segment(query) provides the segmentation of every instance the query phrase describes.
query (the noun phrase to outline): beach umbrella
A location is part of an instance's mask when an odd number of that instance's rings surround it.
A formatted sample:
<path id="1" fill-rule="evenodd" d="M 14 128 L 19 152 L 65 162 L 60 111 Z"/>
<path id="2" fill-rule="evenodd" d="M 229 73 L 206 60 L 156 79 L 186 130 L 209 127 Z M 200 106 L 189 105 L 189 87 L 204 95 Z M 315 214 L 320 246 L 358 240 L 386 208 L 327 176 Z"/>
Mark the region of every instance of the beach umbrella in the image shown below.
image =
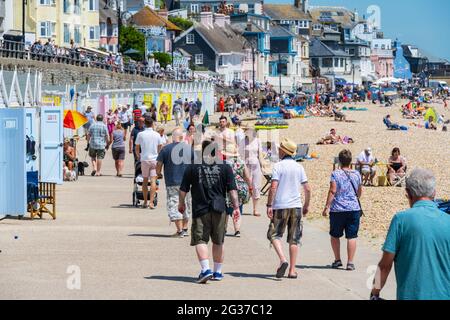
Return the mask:
<path id="1" fill-rule="evenodd" d="M 141 52 L 135 49 L 131 48 L 127 50 L 123 53 L 127 55 L 134 54 L 138 54 Z"/>
<path id="2" fill-rule="evenodd" d="M 77 111 L 73 110 L 64 110 L 64 118 L 63 125 L 64 123 L 64 128 L 74 129 L 75 130 L 79 128 L 89 121 L 88 120 L 83 114 L 82 114 Z"/>

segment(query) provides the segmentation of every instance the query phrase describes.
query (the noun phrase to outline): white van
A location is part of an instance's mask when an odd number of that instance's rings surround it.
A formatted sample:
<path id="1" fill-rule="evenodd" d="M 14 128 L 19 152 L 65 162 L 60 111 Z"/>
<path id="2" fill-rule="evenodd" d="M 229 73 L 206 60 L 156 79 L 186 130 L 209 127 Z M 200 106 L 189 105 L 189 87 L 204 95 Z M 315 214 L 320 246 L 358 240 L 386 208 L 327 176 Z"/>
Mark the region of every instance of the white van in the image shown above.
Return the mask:
<path id="1" fill-rule="evenodd" d="M 429 82 L 429 87 L 433 89 L 435 89 L 449 91 L 449 89 L 448 85 L 445 81 L 441 81 L 431 80 Z"/>

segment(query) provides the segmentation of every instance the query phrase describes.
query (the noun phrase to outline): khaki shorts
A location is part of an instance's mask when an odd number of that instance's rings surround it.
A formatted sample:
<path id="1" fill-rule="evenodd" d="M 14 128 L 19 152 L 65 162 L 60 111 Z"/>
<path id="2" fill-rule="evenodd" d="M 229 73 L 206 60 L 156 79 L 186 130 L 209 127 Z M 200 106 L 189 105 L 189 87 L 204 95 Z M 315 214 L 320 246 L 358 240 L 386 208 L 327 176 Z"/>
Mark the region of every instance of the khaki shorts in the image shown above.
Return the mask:
<path id="1" fill-rule="evenodd" d="M 201 244 L 208 244 L 210 237 L 213 244 L 222 245 L 224 242 L 226 230 L 228 215 L 225 213 L 208 212 L 200 217 L 192 219 L 191 234 L 191 246 L 195 246 Z"/>
<path id="2" fill-rule="evenodd" d="M 185 200 L 186 206 L 185 214 L 181 214 L 178 210 L 179 198 L 179 186 L 170 186 L 166 187 L 167 197 L 167 205 L 168 215 L 171 222 L 179 220 L 188 220 L 190 216 L 192 200 L 191 197 L 191 193 L 187 193 Z"/>
<path id="3" fill-rule="evenodd" d="M 89 151 L 89 157 L 93 159 L 97 159 L 101 160 L 105 158 L 106 151 L 104 150 L 106 149 L 96 149 L 90 148 Z"/>
<path id="4" fill-rule="evenodd" d="M 298 245 L 301 239 L 303 230 L 302 215 L 302 208 L 292 208 L 290 209 L 285 209 L 273 210 L 273 218 L 269 226 L 269 229 L 267 235 L 268 240 L 272 242 L 274 240 L 281 240 L 285 231 L 287 226 L 288 231 L 287 240 L 288 243 Z"/>
<path id="5" fill-rule="evenodd" d="M 156 170 L 157 161 L 146 160 L 142 160 L 144 161 L 141 161 L 141 165 L 142 177 L 145 178 L 153 178 L 157 177 Z"/>

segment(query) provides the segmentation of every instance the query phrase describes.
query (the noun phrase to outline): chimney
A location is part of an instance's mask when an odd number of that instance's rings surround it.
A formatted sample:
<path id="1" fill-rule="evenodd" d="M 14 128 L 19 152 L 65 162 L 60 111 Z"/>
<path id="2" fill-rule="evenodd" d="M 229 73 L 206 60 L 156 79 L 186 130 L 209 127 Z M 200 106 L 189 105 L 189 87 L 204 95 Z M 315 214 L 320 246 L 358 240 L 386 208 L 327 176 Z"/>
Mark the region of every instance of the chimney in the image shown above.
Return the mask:
<path id="1" fill-rule="evenodd" d="M 200 20 L 201 24 L 207 27 L 212 27 L 213 25 L 213 16 L 212 12 L 207 12 L 205 11 L 200 13 Z"/>
<path id="2" fill-rule="evenodd" d="M 309 0 L 303 0 L 302 3 L 302 10 L 305 14 L 306 13 L 309 11 Z"/>
<path id="3" fill-rule="evenodd" d="M 264 14 L 263 13 L 263 5 L 260 3 L 255 3 L 254 6 L 254 13 L 260 15 Z"/>
<path id="4" fill-rule="evenodd" d="M 223 28 L 224 26 L 225 28 L 225 15 L 223 14 L 214 14 L 214 23 L 218 25 L 218 26 Z"/>
<path id="5" fill-rule="evenodd" d="M 158 14 L 159 16 L 167 20 L 168 18 L 168 11 L 164 9 L 160 10 L 159 9 Z"/>
<path id="6" fill-rule="evenodd" d="M 359 20 L 359 15 L 357 10 L 356 9 L 355 7 L 354 12 L 354 22 L 358 22 Z"/>

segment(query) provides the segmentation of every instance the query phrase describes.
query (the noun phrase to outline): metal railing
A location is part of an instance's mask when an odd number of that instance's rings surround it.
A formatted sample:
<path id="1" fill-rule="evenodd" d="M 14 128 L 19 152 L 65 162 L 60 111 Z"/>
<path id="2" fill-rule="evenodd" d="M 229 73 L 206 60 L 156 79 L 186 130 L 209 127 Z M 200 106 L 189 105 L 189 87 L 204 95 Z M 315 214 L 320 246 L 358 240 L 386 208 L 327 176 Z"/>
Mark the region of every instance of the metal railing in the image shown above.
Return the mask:
<path id="1" fill-rule="evenodd" d="M 183 74 L 181 71 L 157 70 L 141 62 L 124 62 L 116 63 L 112 56 L 102 55 L 95 54 L 82 49 L 65 48 L 61 47 L 55 47 L 48 45 L 36 45 L 26 48 L 22 42 L 17 42 L 0 40 L 0 57 L 28 60 L 40 61 L 45 62 L 71 65 L 88 68 L 100 69 L 123 74 L 136 75 L 153 79 L 170 80 L 191 80 L 187 77 L 180 77 L 179 75 Z"/>

